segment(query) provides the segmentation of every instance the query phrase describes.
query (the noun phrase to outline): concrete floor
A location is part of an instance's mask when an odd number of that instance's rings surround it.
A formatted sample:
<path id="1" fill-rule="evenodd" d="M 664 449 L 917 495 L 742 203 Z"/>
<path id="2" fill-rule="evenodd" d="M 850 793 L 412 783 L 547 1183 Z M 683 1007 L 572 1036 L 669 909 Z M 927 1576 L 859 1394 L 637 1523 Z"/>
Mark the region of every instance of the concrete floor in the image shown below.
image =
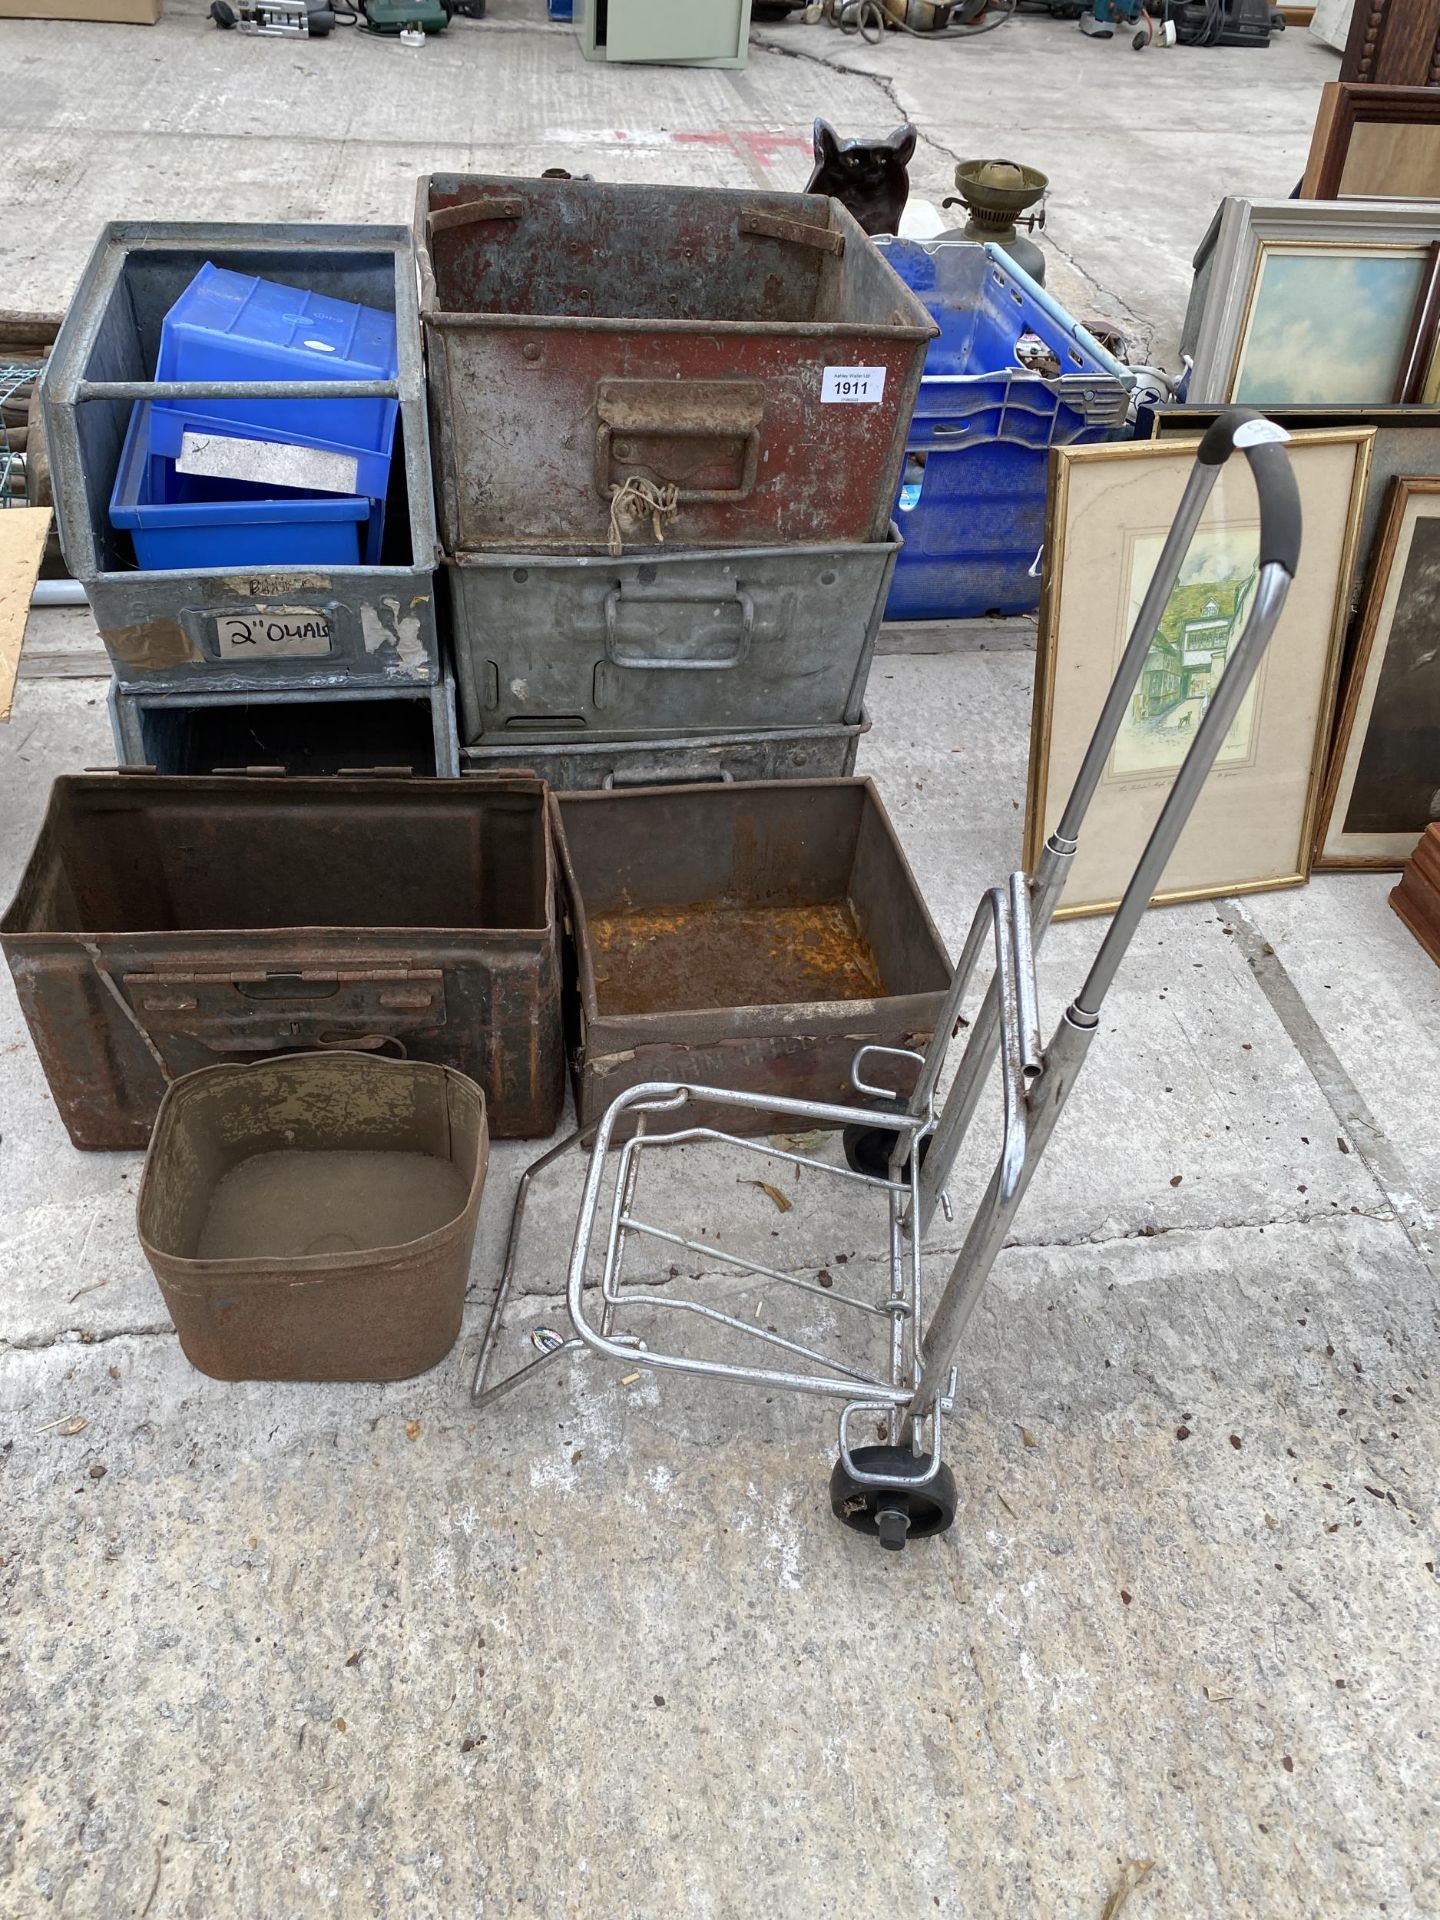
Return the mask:
<path id="1" fill-rule="evenodd" d="M 1440 1213 L 1440 1021 L 1434 968 L 1386 906 L 1387 876 L 1323 877 L 1302 890 L 1155 913 L 1142 930 L 1083 1081 L 972 1329 L 949 1439 L 963 1504 L 951 1535 L 892 1560 L 833 1525 L 824 1502 L 834 1425 L 816 1408 L 582 1365 L 478 1416 L 464 1392 L 526 1143 L 496 1149 L 461 1346 L 426 1378 L 386 1390 L 218 1386 L 185 1364 L 132 1231 L 139 1157 L 70 1150 L 5 978 L 0 985 L 0 1585 L 5 1593 L 0 1915 L 586 1917 L 905 1915 L 1100 1920 L 1137 1861 L 1154 1861 L 1125 1920 L 1434 1914 L 1440 1906 L 1434 1233 Z M 1144 55 L 1030 18 L 966 47 L 865 49 L 819 29 L 770 28 L 743 75 L 587 69 L 533 0 L 492 0 L 493 23 L 456 27 L 418 54 L 348 34 L 303 50 L 217 35 L 193 4 L 150 31 L 0 23 L 9 164 L 0 181 L 0 306 L 58 305 L 105 217 L 405 218 L 416 173 L 438 165 L 528 171 L 561 161 L 616 177 L 803 184 L 807 120 L 817 108 L 846 130 L 920 120 L 919 188 L 938 199 L 954 156 L 999 146 L 1051 170 L 1053 283 L 1076 311 L 1115 315 L 1161 351 L 1177 337 L 1189 254 L 1222 191 L 1287 192 L 1332 58 L 1296 33 L 1265 53 Z M 861 769 L 877 777 L 939 925 L 956 945 L 978 891 L 1018 861 L 1033 659 L 1024 649 L 879 660 Z M 54 774 L 110 761 L 101 682 L 46 676 L 56 657 L 95 644 L 84 617 L 36 616 L 14 718 L 0 737 L 0 895 L 14 886 Z M 802 1180 L 784 1221 L 725 1157 L 659 1183 L 678 1221 L 802 1273 L 823 1262 L 874 1278 L 875 1223 Z M 551 1321 L 579 1182 L 563 1163 L 537 1187 L 502 1364 Z M 1098 930 L 1057 928 L 1041 967 L 1052 1019 Z M 697 1287 L 734 1305 L 735 1285 L 706 1271 Z"/>

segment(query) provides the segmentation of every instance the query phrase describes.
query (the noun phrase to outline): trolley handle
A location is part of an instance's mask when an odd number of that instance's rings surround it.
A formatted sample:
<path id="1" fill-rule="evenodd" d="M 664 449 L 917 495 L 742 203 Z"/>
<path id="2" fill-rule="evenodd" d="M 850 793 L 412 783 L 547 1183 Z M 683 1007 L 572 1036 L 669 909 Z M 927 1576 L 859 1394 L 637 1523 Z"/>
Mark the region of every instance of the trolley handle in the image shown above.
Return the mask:
<path id="1" fill-rule="evenodd" d="M 1081 990 L 1065 1014 L 1067 1024 L 1094 1029 L 1100 1007 L 1139 923 L 1154 894 L 1279 621 L 1298 564 L 1302 527 L 1298 488 L 1285 449 L 1286 433 L 1263 416 L 1241 413 L 1217 422 L 1203 440 L 1195 470 L 1212 486 L 1217 468 L 1237 449 L 1247 454 L 1260 503 L 1259 566 L 1257 587 L 1246 624 L 1232 652 Z M 1178 559 L 1172 572 L 1159 568 L 1150 593 L 1168 596 L 1178 572 Z"/>
<path id="2" fill-rule="evenodd" d="M 1205 434 L 1195 457 L 1201 466 L 1221 468 L 1237 449 L 1245 454 L 1256 488 L 1260 510 L 1259 565 L 1278 565 L 1293 579 L 1297 569 L 1301 542 L 1302 520 L 1298 487 L 1284 447 L 1286 432 L 1255 410 L 1240 409 L 1218 417 Z"/>

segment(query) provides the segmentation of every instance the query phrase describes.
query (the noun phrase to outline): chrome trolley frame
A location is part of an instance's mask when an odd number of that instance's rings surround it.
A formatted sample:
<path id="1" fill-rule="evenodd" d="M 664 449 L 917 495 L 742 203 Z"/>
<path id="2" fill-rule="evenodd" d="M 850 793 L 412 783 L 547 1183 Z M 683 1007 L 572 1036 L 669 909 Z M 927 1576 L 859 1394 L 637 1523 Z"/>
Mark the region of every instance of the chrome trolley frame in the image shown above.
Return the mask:
<path id="1" fill-rule="evenodd" d="M 475 1370 L 472 1399 L 487 1405 L 569 1353 L 588 1348 L 621 1365 L 841 1400 L 839 1454 L 829 1488 L 836 1517 L 892 1549 L 950 1526 L 958 1497 L 942 1452 L 942 1428 L 955 1400 L 958 1350 L 969 1320 L 1097 1031 L 1104 997 L 1157 886 L 1279 619 L 1298 562 L 1301 509 L 1281 430 L 1259 416 L 1237 413 L 1220 420 L 1206 435 L 1070 797 L 1033 875 L 1017 873 L 982 897 L 926 1053 L 866 1045 L 852 1063 L 851 1084 L 866 1105 L 834 1105 L 697 1085 L 645 1082 L 617 1096 L 592 1132 L 572 1135 L 530 1166 L 520 1180 L 504 1264 Z M 1251 612 L 1083 985 L 1043 1045 L 1034 956 L 1062 893 L 1084 819 L 1219 470 L 1237 447 L 1248 458 L 1260 503 L 1259 575 Z M 643 1156 L 700 1141 L 715 1142 L 883 1194 L 888 1212 L 888 1287 L 879 1300 L 749 1260 L 645 1220 L 635 1206 Z M 654 1283 L 626 1290 L 626 1251 L 635 1240 L 658 1241 L 760 1280 L 815 1294 L 832 1309 L 888 1324 L 887 1364 L 866 1368 Z M 589 1142 L 589 1164 L 568 1271 L 569 1337 L 537 1328 L 538 1356 L 496 1383 L 487 1380 L 512 1286 L 529 1185 L 552 1162 Z M 921 1247 L 938 1205 L 951 1214 L 945 1187 L 999 1053 L 1004 1132 L 996 1164 L 929 1319 Z M 689 1315 L 780 1352 L 787 1364 L 753 1364 L 656 1349 L 619 1324 L 627 1309 Z M 789 1130 L 845 1128 L 846 1165 L 707 1124 L 674 1125 L 687 1107 L 764 1113 Z M 994 968 L 948 1093 L 937 1105 L 939 1082 L 977 970 L 988 953 Z M 865 1077 L 881 1055 L 916 1069 L 914 1089 L 904 1104 Z M 861 1415 L 880 1418 L 883 1444 L 852 1445 L 852 1424 Z M 662 1115 L 674 1131 L 647 1132 L 649 1118 Z M 598 1315 L 586 1302 L 598 1285 Z"/>

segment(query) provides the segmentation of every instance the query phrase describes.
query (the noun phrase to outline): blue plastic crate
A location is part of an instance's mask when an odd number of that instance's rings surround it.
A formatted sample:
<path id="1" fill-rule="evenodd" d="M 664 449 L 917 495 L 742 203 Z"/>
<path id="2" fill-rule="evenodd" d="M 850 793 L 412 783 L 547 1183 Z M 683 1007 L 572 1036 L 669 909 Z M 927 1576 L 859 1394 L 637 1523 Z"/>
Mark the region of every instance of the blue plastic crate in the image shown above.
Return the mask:
<path id="1" fill-rule="evenodd" d="M 180 458 L 185 436 L 222 436 L 234 439 L 279 440 L 287 445 L 333 455 L 349 465 L 335 491 L 363 495 L 382 502 L 387 494 L 397 412 L 390 416 L 382 447 L 372 450 L 299 433 L 217 420 L 207 411 L 209 402 L 158 401 L 151 404 L 151 451 L 175 461 Z M 296 419 L 308 402 L 287 403 Z M 364 401 L 345 404 L 366 405 Z"/>
<path id="2" fill-rule="evenodd" d="M 156 377 L 158 381 L 329 380 L 394 380 L 397 373 L 396 327 L 393 313 L 217 267 L 207 262 L 163 319 Z M 384 499 L 400 403 L 384 399 L 209 401 L 156 401 L 153 431 L 156 448 L 174 458 L 185 428 L 279 441 L 352 455 L 357 463 L 352 492 Z"/>
<path id="3" fill-rule="evenodd" d="M 928 350 L 895 513 L 904 540 L 886 610 L 887 620 L 955 618 L 1028 612 L 1038 606 L 1041 586 L 1037 562 L 1044 536 L 1048 448 L 1117 436 L 1124 431 L 1131 375 L 999 247 L 955 240 L 928 242 L 880 240 L 886 258 L 932 313 L 942 331 Z M 1017 343 L 1029 333 L 1059 364 L 1055 376 L 1027 371 L 1016 358 Z"/>
<path id="4" fill-rule="evenodd" d="M 130 532 L 139 568 L 145 570 L 257 568 L 292 564 L 346 566 L 378 564 L 384 507 L 361 496 L 303 494 L 179 474 L 170 461 L 154 453 L 149 442 L 150 402 L 141 402 L 133 409 L 111 497 L 110 516 L 113 526 Z"/>
<path id="5" fill-rule="evenodd" d="M 561 21 L 573 21 L 574 0 L 548 0 L 548 10 L 550 19 Z"/>

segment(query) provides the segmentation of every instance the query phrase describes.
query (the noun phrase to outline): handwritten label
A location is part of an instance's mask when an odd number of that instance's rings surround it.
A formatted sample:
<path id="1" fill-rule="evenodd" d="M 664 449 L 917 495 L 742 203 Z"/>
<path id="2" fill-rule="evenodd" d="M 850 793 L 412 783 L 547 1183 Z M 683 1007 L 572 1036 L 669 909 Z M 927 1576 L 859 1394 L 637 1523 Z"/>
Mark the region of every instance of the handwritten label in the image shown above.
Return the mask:
<path id="1" fill-rule="evenodd" d="M 283 657 L 309 657 L 327 655 L 333 651 L 331 622 L 325 616 L 310 608 L 273 608 L 252 613 L 217 616 L 215 623 L 219 658 L 237 660 Z"/>
<path id="2" fill-rule="evenodd" d="M 878 404 L 883 397 L 886 375 L 885 367 L 843 366 L 826 366 L 822 376 L 821 399 L 823 403 Z"/>

